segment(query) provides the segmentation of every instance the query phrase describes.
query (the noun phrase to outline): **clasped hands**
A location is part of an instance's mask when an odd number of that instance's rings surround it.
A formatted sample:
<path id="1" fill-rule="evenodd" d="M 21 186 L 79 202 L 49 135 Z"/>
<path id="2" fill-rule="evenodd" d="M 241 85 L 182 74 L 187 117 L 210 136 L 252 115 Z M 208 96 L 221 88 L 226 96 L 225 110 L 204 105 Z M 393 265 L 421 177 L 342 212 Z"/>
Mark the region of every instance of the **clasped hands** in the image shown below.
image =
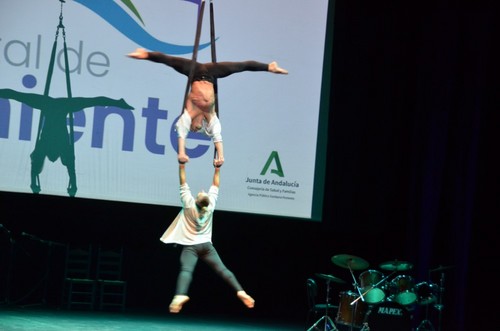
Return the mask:
<path id="1" fill-rule="evenodd" d="M 184 154 L 184 155 L 179 154 L 178 157 L 178 163 L 180 164 L 184 164 L 190 161 L 188 156 Z M 224 158 L 223 157 L 221 158 L 215 158 L 213 161 L 213 166 L 218 168 L 222 166 L 224 162 Z"/>

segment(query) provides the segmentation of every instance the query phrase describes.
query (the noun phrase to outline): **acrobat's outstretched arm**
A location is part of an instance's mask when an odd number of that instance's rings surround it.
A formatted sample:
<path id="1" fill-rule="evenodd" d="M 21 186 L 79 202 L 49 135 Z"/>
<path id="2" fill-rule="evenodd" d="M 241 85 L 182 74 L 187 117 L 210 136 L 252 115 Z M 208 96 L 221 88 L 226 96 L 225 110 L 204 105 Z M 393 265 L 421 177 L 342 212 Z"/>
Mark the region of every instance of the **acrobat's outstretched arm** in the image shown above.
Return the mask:
<path id="1" fill-rule="evenodd" d="M 186 179 L 185 164 L 183 163 L 179 163 L 179 181 L 180 185 L 182 185 L 186 184 Z"/>
<path id="2" fill-rule="evenodd" d="M 75 112 L 88 107 L 97 106 L 113 106 L 125 109 L 135 109 L 126 103 L 124 99 L 113 99 L 103 96 L 86 98 L 84 97 L 62 98 L 55 98 L 48 96 L 37 94 L 20 92 L 10 89 L 0 89 L 0 97 L 2 98 L 15 100 L 24 103 L 30 107 L 42 110 L 46 108 L 60 108 L 64 107 L 68 112 Z"/>
<path id="3" fill-rule="evenodd" d="M 54 99 L 48 96 L 40 95 L 38 94 L 21 92 L 10 89 L 0 89 L 0 98 L 16 100 L 16 101 L 21 102 L 33 108 L 42 109 L 48 106 Z"/>
<path id="4" fill-rule="evenodd" d="M 212 186 L 220 187 L 220 166 L 214 163 L 214 173 L 212 182 Z"/>

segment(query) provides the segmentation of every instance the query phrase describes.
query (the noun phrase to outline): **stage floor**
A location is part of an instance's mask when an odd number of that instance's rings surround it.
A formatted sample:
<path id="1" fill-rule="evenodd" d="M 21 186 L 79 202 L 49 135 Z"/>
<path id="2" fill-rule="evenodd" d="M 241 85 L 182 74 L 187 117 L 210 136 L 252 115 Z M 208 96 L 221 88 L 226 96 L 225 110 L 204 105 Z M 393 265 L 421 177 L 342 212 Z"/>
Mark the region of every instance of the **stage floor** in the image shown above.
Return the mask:
<path id="1" fill-rule="evenodd" d="M 282 331 L 305 330 L 304 326 L 285 322 L 269 321 L 258 320 L 249 316 L 209 317 L 203 316 L 194 316 L 186 314 L 181 314 L 138 312 L 105 312 L 73 311 L 54 309 L 7 307 L 0 307 L 0 331 L 147 331 L 194 331 Z"/>

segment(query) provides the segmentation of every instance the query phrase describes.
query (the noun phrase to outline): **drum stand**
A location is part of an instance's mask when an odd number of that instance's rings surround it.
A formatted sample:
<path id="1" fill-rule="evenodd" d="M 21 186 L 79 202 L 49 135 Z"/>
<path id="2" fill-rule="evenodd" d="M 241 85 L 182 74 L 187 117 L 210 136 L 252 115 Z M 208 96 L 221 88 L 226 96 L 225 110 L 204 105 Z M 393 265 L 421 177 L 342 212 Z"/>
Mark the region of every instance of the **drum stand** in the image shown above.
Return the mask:
<path id="1" fill-rule="evenodd" d="M 435 331 L 434 327 L 429 318 L 429 305 L 427 305 L 426 308 L 425 315 L 425 319 L 420 323 L 416 329 L 416 331 Z"/>
<path id="2" fill-rule="evenodd" d="M 444 307 L 443 303 L 444 281 L 445 276 L 443 271 L 441 274 L 440 283 L 440 285 L 438 290 L 439 292 L 438 303 L 433 306 L 438 310 L 438 331 L 441 331 L 442 317 L 442 311 Z M 416 329 L 416 331 L 435 331 L 435 329 L 428 317 L 429 311 L 429 309 L 427 305 L 426 312 L 426 316 L 425 320 L 422 321 Z M 437 269 L 443 269 L 445 268 L 441 267 Z"/>
<path id="3" fill-rule="evenodd" d="M 435 329 L 429 318 L 429 305 L 426 306 L 425 318 L 418 326 L 416 329 L 416 331 L 435 331 Z M 436 309 L 440 310 L 439 311 L 439 314 L 441 314 L 441 309 L 442 305 L 435 305 Z"/>
<path id="4" fill-rule="evenodd" d="M 324 324 L 324 331 L 339 331 L 338 329 L 332 320 L 328 315 L 328 311 L 330 296 L 330 280 L 327 280 L 326 283 L 326 289 L 327 287 L 326 294 L 325 315 L 323 316 L 310 327 L 307 331 L 318 330 L 318 326 L 322 321 Z"/>
<path id="5" fill-rule="evenodd" d="M 13 263 L 12 263 L 14 255 L 14 246 L 16 242 L 15 241 L 12 235 L 10 230 L 6 228 L 3 224 L 0 224 L 0 229 L 3 229 L 6 234 L 7 234 L 9 243 L 9 254 L 7 258 L 6 257 L 7 265 L 7 272 L 5 277 L 4 296 L 4 302 L 0 303 L 1 304 L 3 304 L 10 305 L 11 301 L 10 300 L 10 292 L 12 276 L 12 267 Z"/>
<path id="6" fill-rule="evenodd" d="M 367 293 L 372 289 L 370 289 L 364 293 L 362 293 L 361 288 L 358 283 L 351 267 L 348 265 L 349 270 L 351 274 L 352 278 L 354 282 L 353 285 L 360 296 L 354 300 L 350 303 L 350 306 L 353 307 L 353 312 L 352 316 L 356 316 L 356 313 L 357 305 L 355 305 L 356 302 L 361 299 L 364 303 L 365 300 L 363 295 Z M 360 331 L 370 330 L 369 329 L 369 328 L 366 323 L 365 323 Z M 350 327 L 350 331 L 353 331 L 354 324 L 355 323 L 351 322 Z"/>
<path id="7" fill-rule="evenodd" d="M 442 317 L 442 312 L 444 307 L 443 302 L 444 284 L 445 275 L 443 271 L 441 274 L 439 291 L 439 295 L 438 304 L 437 303 L 434 307 L 438 310 L 438 331 L 441 331 Z"/>
<path id="8" fill-rule="evenodd" d="M 365 300 L 362 292 L 353 273 L 353 269 L 360 270 L 368 268 L 369 263 L 363 259 L 352 255 L 346 254 L 340 254 L 332 257 L 332 262 L 337 265 L 344 268 L 348 268 L 352 277 L 354 282 L 353 284 L 357 291 L 359 295 L 359 297 L 350 303 L 353 311 L 352 317 L 356 315 L 357 305 L 353 305 L 360 299 L 364 302 Z M 364 323 L 360 331 L 368 331 L 369 327 L 367 323 Z M 352 331 L 354 326 L 354 322 L 350 322 L 350 330 Z"/>

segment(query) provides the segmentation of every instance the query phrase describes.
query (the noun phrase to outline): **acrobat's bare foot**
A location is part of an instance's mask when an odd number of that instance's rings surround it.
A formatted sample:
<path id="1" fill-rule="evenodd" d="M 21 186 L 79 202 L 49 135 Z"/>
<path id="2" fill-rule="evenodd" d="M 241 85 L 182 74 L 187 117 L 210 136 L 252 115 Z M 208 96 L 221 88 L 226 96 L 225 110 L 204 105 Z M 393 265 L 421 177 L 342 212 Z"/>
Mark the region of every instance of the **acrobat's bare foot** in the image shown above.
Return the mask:
<path id="1" fill-rule="evenodd" d="M 137 48 L 135 51 L 128 54 L 126 55 L 129 57 L 137 59 L 147 59 L 148 57 L 148 52 L 143 48 Z"/>
<path id="2" fill-rule="evenodd" d="M 272 62 L 268 65 L 268 71 L 273 72 L 271 73 L 284 74 L 288 74 L 288 71 L 284 69 L 279 67 L 276 61 Z"/>
<path id="3" fill-rule="evenodd" d="M 249 308 L 254 308 L 255 302 L 255 300 L 244 291 L 238 291 L 237 294 L 238 298 Z"/>
<path id="4" fill-rule="evenodd" d="M 190 299 L 188 296 L 184 295 L 175 295 L 172 301 L 169 306 L 169 311 L 172 313 L 179 313 L 182 308 L 183 305 Z"/>

